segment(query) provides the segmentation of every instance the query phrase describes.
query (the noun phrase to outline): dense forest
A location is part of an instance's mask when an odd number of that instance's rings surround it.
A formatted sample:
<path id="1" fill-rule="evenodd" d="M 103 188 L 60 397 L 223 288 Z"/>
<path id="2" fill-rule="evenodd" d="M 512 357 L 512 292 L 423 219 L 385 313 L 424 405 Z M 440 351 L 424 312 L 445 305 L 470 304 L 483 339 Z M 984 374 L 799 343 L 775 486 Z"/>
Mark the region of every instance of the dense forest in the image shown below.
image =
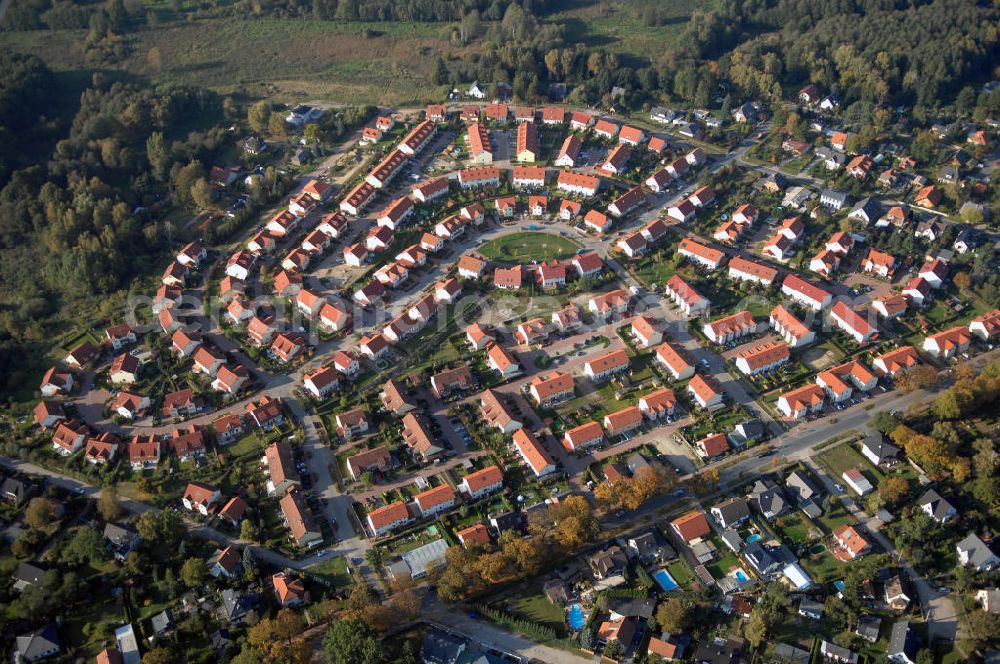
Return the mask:
<path id="1" fill-rule="evenodd" d="M 206 166 L 231 137 L 223 128 L 209 124 L 223 118 L 223 100 L 205 91 L 176 88 L 154 89 L 146 86 L 112 82 L 99 73 L 80 97 L 78 110 L 68 120 L 59 118 L 51 102 L 58 92 L 56 79 L 39 59 L 0 51 L 0 112 L 4 135 L 0 174 L 0 278 L 4 293 L 0 315 L 0 372 L 6 387 L 24 382 L 29 348 L 53 339 L 53 314 L 85 310 L 80 306 L 129 288 L 137 277 L 155 270 L 176 229 L 160 214 L 176 203 L 191 202 L 206 179 Z M 170 141 L 183 126 L 190 129 L 183 137 Z"/>

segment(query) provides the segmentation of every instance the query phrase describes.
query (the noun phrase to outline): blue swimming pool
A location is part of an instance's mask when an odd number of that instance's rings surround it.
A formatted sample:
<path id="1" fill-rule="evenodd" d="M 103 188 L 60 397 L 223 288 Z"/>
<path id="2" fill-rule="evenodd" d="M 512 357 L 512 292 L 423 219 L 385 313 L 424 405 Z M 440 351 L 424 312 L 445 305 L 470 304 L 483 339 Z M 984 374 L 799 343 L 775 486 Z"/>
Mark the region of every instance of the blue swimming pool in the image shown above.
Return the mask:
<path id="1" fill-rule="evenodd" d="M 581 606 L 578 604 L 573 604 L 568 611 L 567 621 L 571 629 L 575 631 L 578 631 L 582 629 L 585 623 L 585 616 Z"/>
<path id="2" fill-rule="evenodd" d="M 666 569 L 660 569 L 652 575 L 657 584 L 665 591 L 671 591 L 679 587 L 678 585 Z"/>
<path id="3" fill-rule="evenodd" d="M 746 541 L 749 543 L 759 542 L 762 538 L 761 534 L 756 533 L 749 536 Z"/>
<path id="4" fill-rule="evenodd" d="M 745 583 L 749 581 L 749 579 L 745 572 L 741 569 L 737 569 L 734 573 L 735 578 L 741 583 Z"/>

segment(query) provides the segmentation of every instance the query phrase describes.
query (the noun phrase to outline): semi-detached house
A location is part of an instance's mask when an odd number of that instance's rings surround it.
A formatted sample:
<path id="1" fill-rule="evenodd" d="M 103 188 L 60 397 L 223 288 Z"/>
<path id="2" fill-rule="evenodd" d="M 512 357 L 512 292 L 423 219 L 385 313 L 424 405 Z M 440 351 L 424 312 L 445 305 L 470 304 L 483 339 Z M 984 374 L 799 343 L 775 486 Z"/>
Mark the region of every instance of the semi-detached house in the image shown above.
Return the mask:
<path id="1" fill-rule="evenodd" d="M 503 487 L 503 475 L 498 466 L 492 465 L 465 476 L 458 488 L 465 493 L 472 499 L 476 499 L 488 494 L 501 490 Z"/>
<path id="2" fill-rule="evenodd" d="M 584 366 L 584 373 L 592 380 L 596 382 L 603 381 L 618 373 L 622 373 L 628 370 L 630 365 L 629 355 L 623 350 L 618 349 L 594 358 L 586 362 Z"/>
<path id="3" fill-rule="evenodd" d="M 542 477 L 555 472 L 556 468 L 554 461 L 535 436 L 530 432 L 523 428 L 516 431 L 513 435 L 513 442 L 517 451 L 523 460 L 537 477 Z"/>

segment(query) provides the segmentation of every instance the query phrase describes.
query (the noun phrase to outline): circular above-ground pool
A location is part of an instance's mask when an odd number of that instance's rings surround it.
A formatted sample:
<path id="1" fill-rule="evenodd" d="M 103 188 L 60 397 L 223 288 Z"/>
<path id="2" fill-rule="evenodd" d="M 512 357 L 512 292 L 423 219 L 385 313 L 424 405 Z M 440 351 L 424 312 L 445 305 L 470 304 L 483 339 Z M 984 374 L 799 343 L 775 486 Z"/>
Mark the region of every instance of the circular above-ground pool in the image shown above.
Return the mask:
<path id="1" fill-rule="evenodd" d="M 664 591 L 671 591 L 679 587 L 678 585 L 666 569 L 660 569 L 651 576 Z"/>

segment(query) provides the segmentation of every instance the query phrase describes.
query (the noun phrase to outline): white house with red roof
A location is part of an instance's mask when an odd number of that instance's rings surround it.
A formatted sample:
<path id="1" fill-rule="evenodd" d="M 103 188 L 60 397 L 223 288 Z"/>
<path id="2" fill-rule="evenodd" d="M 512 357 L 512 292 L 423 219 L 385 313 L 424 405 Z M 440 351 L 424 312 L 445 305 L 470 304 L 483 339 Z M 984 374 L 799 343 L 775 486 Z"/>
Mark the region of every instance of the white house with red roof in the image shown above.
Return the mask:
<path id="1" fill-rule="evenodd" d="M 931 297 L 933 290 L 932 286 L 925 278 L 916 276 L 907 281 L 901 293 L 918 306 L 922 306 Z"/>
<path id="2" fill-rule="evenodd" d="M 796 348 L 810 344 L 815 340 L 815 333 L 802 321 L 782 305 L 777 305 L 770 313 L 769 322 L 772 327 L 790 347 Z"/>
<path id="3" fill-rule="evenodd" d="M 655 359 L 658 363 L 669 371 L 675 380 L 683 380 L 694 375 L 695 369 L 694 360 L 683 347 L 668 342 L 664 342 L 655 348 Z"/>
<path id="4" fill-rule="evenodd" d="M 769 266 L 755 262 L 736 256 L 731 259 L 728 265 L 728 276 L 733 279 L 751 282 L 769 286 L 773 283 L 778 274 L 777 270 Z"/>
<path id="5" fill-rule="evenodd" d="M 990 343 L 996 340 L 1000 335 L 1000 309 L 996 309 L 992 311 L 975 318 L 969 323 L 969 331 L 983 341 Z"/>
<path id="6" fill-rule="evenodd" d="M 815 384 L 809 384 L 782 394 L 777 401 L 777 409 L 788 418 L 800 419 L 808 414 L 820 412 L 824 406 L 825 396 L 823 388 Z"/>
<path id="7" fill-rule="evenodd" d="M 720 250 L 700 243 L 690 238 L 683 238 L 678 246 L 677 252 L 694 262 L 712 270 L 718 269 L 722 265 L 725 260 L 726 256 L 724 252 Z"/>
<path id="8" fill-rule="evenodd" d="M 304 389 L 317 399 L 324 399 L 334 392 L 339 389 L 341 383 L 342 375 L 334 369 L 330 367 L 323 367 L 312 373 L 308 373 L 303 376 L 303 385 Z"/>
<path id="9" fill-rule="evenodd" d="M 656 322 L 645 316 L 639 316 L 634 318 L 631 326 L 631 333 L 640 345 L 644 348 L 659 344 L 663 341 L 663 333 Z"/>
<path id="10" fill-rule="evenodd" d="M 933 356 L 944 359 L 948 359 L 968 350 L 973 335 L 965 326 L 956 326 L 947 330 L 926 337 L 922 346 L 924 351 Z"/>
<path id="11" fill-rule="evenodd" d="M 710 301 L 699 293 L 680 276 L 675 274 L 668 281 L 665 288 L 665 293 L 671 301 L 687 315 L 694 315 L 704 311 L 708 311 L 710 305 Z"/>
<path id="12" fill-rule="evenodd" d="M 586 252 L 581 254 L 577 254 L 570 262 L 576 269 L 578 276 L 582 278 L 594 276 L 600 273 L 603 269 L 603 262 L 599 255 L 595 252 Z"/>
<path id="13" fill-rule="evenodd" d="M 935 259 L 930 261 L 925 262 L 920 269 L 918 276 L 928 282 L 934 288 L 940 288 L 948 275 L 948 268 L 946 263 L 940 259 Z"/>
<path id="14" fill-rule="evenodd" d="M 877 333 L 877 329 L 869 323 L 865 317 L 850 309 L 844 301 L 838 301 L 831 310 L 830 315 L 830 319 L 842 330 L 854 339 L 857 343 L 861 344 L 865 343 L 869 340 Z"/>
<path id="15" fill-rule="evenodd" d="M 695 216 L 696 210 L 696 206 L 690 200 L 686 198 L 668 208 L 667 215 L 671 218 L 683 223 L 687 222 Z"/>
<path id="16" fill-rule="evenodd" d="M 725 344 L 735 340 L 755 333 L 757 329 L 757 324 L 752 314 L 746 310 L 705 323 L 702 330 L 708 339 L 718 344 Z"/>
<path id="17" fill-rule="evenodd" d="M 803 305 L 815 311 L 820 311 L 831 303 L 833 295 L 793 274 L 788 274 L 782 282 L 782 293 Z"/>
<path id="18" fill-rule="evenodd" d="M 711 204 L 715 199 L 715 193 L 713 187 L 706 185 L 699 188 L 693 192 L 689 198 L 692 204 L 698 207 L 705 207 Z"/>
<path id="19" fill-rule="evenodd" d="M 894 377 L 901 371 L 909 369 L 917 365 L 919 361 L 916 350 L 910 345 L 892 350 L 877 357 L 873 360 L 873 367 L 878 374 Z"/>

